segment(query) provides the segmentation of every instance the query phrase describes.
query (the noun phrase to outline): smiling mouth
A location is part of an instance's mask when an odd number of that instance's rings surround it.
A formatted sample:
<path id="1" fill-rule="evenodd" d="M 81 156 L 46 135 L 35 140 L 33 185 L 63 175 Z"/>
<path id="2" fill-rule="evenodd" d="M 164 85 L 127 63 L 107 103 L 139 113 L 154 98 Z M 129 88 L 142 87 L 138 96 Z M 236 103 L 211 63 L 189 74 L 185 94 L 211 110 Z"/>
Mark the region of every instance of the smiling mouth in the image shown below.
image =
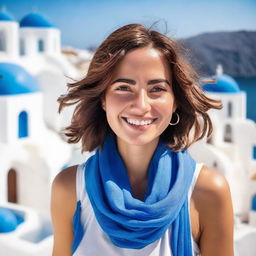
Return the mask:
<path id="1" fill-rule="evenodd" d="M 137 126 L 143 126 L 152 124 L 157 118 L 153 119 L 145 120 L 140 120 L 132 119 L 124 117 L 121 118 L 126 121 L 129 124 Z"/>

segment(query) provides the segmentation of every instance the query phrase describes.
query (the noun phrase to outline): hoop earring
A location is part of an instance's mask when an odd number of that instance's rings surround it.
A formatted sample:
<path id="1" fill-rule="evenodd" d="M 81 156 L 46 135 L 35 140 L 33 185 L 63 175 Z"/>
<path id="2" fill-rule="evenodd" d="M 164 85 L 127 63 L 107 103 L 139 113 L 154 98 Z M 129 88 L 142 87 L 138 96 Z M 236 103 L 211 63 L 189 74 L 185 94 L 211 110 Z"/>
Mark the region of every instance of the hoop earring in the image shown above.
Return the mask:
<path id="1" fill-rule="evenodd" d="M 177 115 L 177 119 L 175 123 L 171 123 L 170 121 L 169 125 L 173 126 L 178 124 L 180 120 L 179 114 L 177 112 L 173 112 Z"/>

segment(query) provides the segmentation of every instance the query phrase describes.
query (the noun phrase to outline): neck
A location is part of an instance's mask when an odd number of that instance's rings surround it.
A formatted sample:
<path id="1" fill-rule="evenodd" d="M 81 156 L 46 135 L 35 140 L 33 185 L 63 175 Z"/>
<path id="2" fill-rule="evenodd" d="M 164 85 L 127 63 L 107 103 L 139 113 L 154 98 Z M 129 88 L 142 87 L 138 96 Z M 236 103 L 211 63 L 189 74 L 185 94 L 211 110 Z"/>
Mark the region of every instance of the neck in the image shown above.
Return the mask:
<path id="1" fill-rule="evenodd" d="M 126 169 L 127 173 L 131 183 L 135 182 L 137 183 L 145 181 L 147 181 L 147 173 L 150 161 L 156 148 L 158 143 L 158 139 L 149 143 L 150 144 L 142 145 L 132 145 L 120 140 L 121 139 L 117 139 L 117 144 L 119 152 L 124 162 Z"/>

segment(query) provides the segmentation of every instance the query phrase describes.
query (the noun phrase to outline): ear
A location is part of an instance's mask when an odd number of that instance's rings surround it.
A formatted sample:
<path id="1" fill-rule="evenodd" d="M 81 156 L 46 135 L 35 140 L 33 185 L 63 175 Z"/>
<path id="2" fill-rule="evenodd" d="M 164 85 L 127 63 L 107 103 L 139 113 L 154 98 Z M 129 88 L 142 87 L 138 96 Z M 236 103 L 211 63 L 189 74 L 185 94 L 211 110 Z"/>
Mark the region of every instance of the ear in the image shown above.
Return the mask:
<path id="1" fill-rule="evenodd" d="M 105 111 L 106 110 L 105 107 L 105 97 L 102 97 L 101 100 L 101 105 L 103 110 Z"/>

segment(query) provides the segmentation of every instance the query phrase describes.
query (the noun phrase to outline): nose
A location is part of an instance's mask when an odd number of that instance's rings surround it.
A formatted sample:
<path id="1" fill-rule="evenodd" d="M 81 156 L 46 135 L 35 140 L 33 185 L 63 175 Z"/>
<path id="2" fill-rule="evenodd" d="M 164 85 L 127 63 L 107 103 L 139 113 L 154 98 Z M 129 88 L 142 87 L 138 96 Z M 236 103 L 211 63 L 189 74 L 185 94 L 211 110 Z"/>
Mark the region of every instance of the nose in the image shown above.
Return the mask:
<path id="1" fill-rule="evenodd" d="M 138 91 L 134 99 L 133 104 L 133 108 L 135 112 L 136 110 L 136 114 L 143 114 L 148 111 L 149 111 L 151 106 L 150 103 L 150 98 L 149 98 L 146 90 L 144 89 L 142 89 Z"/>

